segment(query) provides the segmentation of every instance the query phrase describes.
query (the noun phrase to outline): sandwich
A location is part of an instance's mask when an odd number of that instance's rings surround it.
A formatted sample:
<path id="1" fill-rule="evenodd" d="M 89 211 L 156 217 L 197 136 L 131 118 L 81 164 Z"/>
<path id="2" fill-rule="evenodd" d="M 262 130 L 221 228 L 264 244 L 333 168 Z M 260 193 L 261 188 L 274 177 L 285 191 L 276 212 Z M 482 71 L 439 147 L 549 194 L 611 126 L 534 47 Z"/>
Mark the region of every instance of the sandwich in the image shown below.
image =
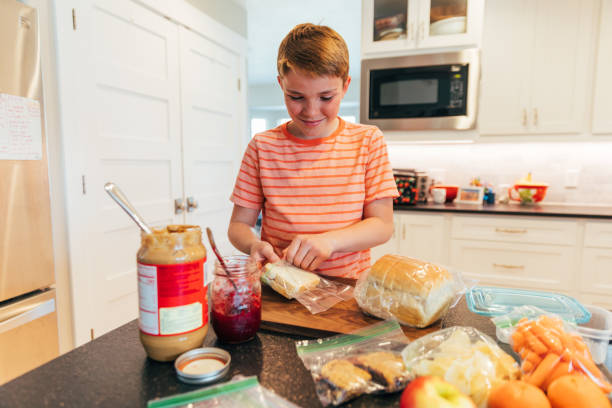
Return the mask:
<path id="1" fill-rule="evenodd" d="M 455 295 L 455 283 L 451 274 L 443 267 L 430 263 L 398 255 L 385 255 L 375 263 L 365 277 L 358 282 L 355 289 L 355 297 L 359 306 L 365 313 L 385 319 L 395 318 L 402 324 L 423 328 L 429 325 L 440 318 L 448 309 Z"/>
<path id="2" fill-rule="evenodd" d="M 319 284 L 320 280 L 319 276 L 315 274 L 286 263 L 285 262 L 273 264 L 266 264 L 261 278 L 264 283 L 268 285 L 274 290 L 289 299 L 292 299 L 301 293 L 314 288 Z"/>

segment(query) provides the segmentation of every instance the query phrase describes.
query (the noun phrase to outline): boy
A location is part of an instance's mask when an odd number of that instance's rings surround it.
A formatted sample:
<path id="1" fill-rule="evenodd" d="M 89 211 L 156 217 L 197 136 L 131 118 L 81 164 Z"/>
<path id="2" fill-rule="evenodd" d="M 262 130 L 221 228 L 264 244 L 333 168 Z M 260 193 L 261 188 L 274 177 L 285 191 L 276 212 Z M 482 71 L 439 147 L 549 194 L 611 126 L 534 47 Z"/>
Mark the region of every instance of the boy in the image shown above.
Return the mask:
<path id="1" fill-rule="evenodd" d="M 325 275 L 355 278 L 370 266 L 369 248 L 386 242 L 393 233 L 393 213 L 392 200 L 398 193 L 392 174 L 382 133 L 377 127 L 346 123 L 338 115 L 340 103 L 350 84 L 348 50 L 343 38 L 329 27 L 301 23 L 290 31 L 280 45 L 277 60 L 278 78 L 291 121 L 275 128 L 255 135 L 247 147 L 231 198 L 234 208 L 228 231 L 229 238 L 234 246 L 258 261 L 278 262 L 282 258 L 298 267 Z M 262 213 L 261 240 L 252 231 L 261 209 Z"/>

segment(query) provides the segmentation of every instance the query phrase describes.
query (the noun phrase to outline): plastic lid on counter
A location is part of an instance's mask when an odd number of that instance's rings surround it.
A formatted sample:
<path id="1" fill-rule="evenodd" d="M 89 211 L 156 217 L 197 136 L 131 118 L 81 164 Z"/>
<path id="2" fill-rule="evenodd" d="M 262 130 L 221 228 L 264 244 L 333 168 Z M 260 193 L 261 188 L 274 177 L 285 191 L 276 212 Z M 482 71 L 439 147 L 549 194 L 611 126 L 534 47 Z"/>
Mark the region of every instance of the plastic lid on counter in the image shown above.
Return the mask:
<path id="1" fill-rule="evenodd" d="M 475 313 L 486 316 L 498 316 L 511 312 L 516 306 L 530 305 L 535 306 L 547 312 L 556 314 L 564 320 L 571 321 L 581 324 L 588 322 L 591 318 L 591 313 L 580 303 L 574 298 L 561 294 L 546 292 L 527 290 L 508 288 L 503 288 L 480 286 L 475 286 L 466 293 L 466 300 L 469 310 Z"/>

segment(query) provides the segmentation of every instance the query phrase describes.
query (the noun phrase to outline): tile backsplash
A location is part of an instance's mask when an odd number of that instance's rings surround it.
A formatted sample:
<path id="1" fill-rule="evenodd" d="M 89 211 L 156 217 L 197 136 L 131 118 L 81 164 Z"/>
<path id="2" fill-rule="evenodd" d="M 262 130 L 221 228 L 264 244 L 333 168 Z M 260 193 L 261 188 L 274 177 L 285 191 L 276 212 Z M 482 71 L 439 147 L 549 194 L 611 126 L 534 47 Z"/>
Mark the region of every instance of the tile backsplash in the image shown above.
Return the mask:
<path id="1" fill-rule="evenodd" d="M 446 144 L 435 145 L 417 144 L 397 144 L 390 141 L 388 145 L 389 156 L 393 168 L 414 168 L 421 171 L 426 171 L 430 176 L 447 184 L 468 185 L 472 178 L 477 177 L 486 184 L 491 184 L 497 191 L 500 185 L 512 185 L 531 171 L 533 181 L 548 183 L 549 187 L 544 203 L 552 203 L 602 205 L 612 205 L 612 142 L 558 142 Z M 565 184 L 572 184 L 570 177 L 578 171 L 576 188 L 568 188 Z"/>

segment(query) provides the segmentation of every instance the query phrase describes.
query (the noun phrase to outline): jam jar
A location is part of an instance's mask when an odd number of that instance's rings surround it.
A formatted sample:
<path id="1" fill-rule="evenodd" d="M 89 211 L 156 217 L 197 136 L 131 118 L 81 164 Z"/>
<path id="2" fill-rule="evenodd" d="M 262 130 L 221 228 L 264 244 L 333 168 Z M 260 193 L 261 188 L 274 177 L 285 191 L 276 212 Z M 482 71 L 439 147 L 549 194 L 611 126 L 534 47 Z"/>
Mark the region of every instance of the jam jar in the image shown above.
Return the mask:
<path id="1" fill-rule="evenodd" d="M 237 255 L 223 258 L 232 281 L 218 261 L 215 263 L 214 276 L 211 292 L 212 307 L 211 320 L 213 328 L 219 340 L 228 343 L 239 343 L 247 341 L 253 338 L 260 327 L 261 319 L 261 295 L 260 268 L 245 255 Z"/>
<path id="2" fill-rule="evenodd" d="M 153 228 L 153 232 L 149 234 L 142 232 L 141 237 L 141 246 L 137 254 L 139 306 L 139 319 L 140 339 L 148 356 L 156 361 L 171 361 L 184 352 L 201 346 L 208 329 L 208 312 L 207 289 L 204 285 L 203 265 L 206 259 L 206 250 L 202 243 L 201 227 L 188 225 L 169 225 L 162 228 Z"/>

